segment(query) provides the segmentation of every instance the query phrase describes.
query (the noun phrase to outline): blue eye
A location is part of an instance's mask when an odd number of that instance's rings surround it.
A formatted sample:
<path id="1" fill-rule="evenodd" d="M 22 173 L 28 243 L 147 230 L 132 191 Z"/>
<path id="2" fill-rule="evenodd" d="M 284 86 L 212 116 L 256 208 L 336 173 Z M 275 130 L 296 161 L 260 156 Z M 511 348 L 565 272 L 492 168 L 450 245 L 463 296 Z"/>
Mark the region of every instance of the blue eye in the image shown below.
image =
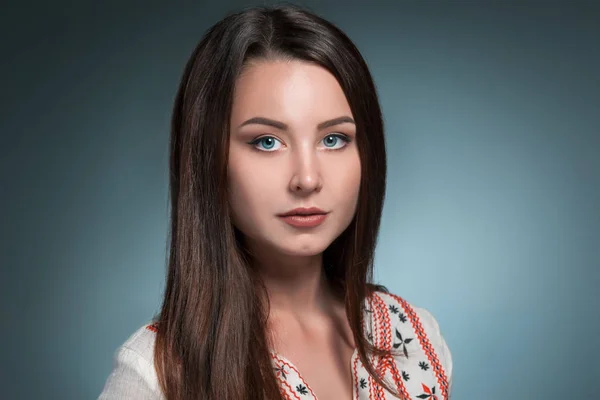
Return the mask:
<path id="1" fill-rule="evenodd" d="M 326 145 L 326 147 L 332 149 L 332 148 L 337 149 L 343 148 L 346 144 L 350 142 L 350 140 L 347 136 L 339 134 L 332 134 L 330 135 L 329 135 L 325 138 L 323 140 Z M 344 144 L 340 147 L 333 148 L 335 147 L 332 146 L 334 146 L 339 143 Z M 332 140 L 327 140 L 329 139 L 334 139 Z"/>
<path id="2" fill-rule="evenodd" d="M 281 142 L 277 139 L 271 136 L 262 136 L 248 143 L 258 150 L 262 151 L 271 152 L 277 151 L 280 147 L 275 147 L 278 142 L 281 147 Z M 331 134 L 326 136 L 323 140 L 327 149 L 333 150 L 337 150 L 342 148 L 346 146 L 351 140 L 347 135 L 341 134 Z"/>
<path id="3" fill-rule="evenodd" d="M 276 142 L 280 143 L 278 140 L 271 136 L 265 136 L 258 138 L 249 143 L 250 144 L 251 144 L 258 149 L 262 151 L 266 151 L 271 152 L 276 150 L 279 148 L 274 148 Z M 257 148 L 258 144 L 262 144 L 264 145 L 263 149 Z"/>

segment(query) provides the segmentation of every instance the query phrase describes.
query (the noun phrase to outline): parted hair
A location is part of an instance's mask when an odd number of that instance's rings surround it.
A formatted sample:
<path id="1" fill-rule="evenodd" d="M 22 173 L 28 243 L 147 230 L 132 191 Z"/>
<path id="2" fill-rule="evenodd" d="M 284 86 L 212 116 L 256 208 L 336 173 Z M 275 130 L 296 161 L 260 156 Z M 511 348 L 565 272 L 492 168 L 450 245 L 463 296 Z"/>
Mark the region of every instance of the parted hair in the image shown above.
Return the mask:
<path id="1" fill-rule="evenodd" d="M 154 361 L 160 385 L 168 400 L 232 400 L 281 399 L 280 389 L 272 366 L 266 326 L 269 305 L 259 275 L 250 267 L 251 256 L 244 244 L 244 237 L 232 223 L 227 194 L 227 173 L 230 120 L 235 83 L 243 68 L 253 61 L 300 60 L 321 66 L 335 76 L 348 100 L 357 128 L 356 140 L 361 164 L 361 180 L 356 214 L 347 229 L 323 252 L 323 266 L 328 282 L 345 305 L 346 312 L 360 359 L 374 379 L 391 392 L 397 394 L 376 372 L 367 355 L 384 354 L 385 350 L 374 347 L 363 334 L 363 304 L 373 291 L 387 289 L 372 283 L 374 254 L 384 200 L 386 177 L 386 157 L 383 122 L 375 85 L 365 61 L 354 44 L 339 28 L 305 8 L 285 4 L 268 7 L 255 7 L 227 15 L 205 33 L 186 64 L 174 103 L 171 122 L 169 195 L 170 211 L 169 249 L 166 283 L 161 309 L 155 318 L 157 330 Z"/>

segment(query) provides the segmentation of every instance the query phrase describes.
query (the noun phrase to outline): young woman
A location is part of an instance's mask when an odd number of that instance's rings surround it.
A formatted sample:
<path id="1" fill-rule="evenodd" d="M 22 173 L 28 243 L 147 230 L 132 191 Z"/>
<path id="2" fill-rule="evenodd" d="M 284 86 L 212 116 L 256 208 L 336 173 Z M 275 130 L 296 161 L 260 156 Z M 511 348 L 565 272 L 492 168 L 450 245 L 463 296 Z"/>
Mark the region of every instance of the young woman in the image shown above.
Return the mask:
<path id="1" fill-rule="evenodd" d="M 199 399 L 203 400 L 274 399 L 449 399 L 452 371 L 451 355 L 432 314 L 371 283 L 373 258 L 383 205 L 386 179 L 386 160 L 383 125 L 375 87 L 364 60 L 348 37 L 331 23 L 300 8 L 290 5 L 250 9 L 226 17 L 207 32 L 188 61 L 176 99 L 172 118 L 170 174 L 171 225 L 168 276 L 160 315 L 134 333 L 117 352 L 114 370 L 108 378 L 100 399 Z"/>

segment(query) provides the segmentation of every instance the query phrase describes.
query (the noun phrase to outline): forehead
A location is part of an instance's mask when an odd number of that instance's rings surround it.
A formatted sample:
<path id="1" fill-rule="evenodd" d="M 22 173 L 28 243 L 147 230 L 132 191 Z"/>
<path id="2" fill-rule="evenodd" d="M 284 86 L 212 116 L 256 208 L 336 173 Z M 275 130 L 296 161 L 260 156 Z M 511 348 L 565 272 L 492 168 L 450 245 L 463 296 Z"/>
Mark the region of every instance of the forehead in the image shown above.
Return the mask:
<path id="1" fill-rule="evenodd" d="M 231 119 L 233 124 L 257 116 L 274 118 L 292 124 L 311 123 L 342 115 L 351 116 L 350 107 L 342 89 L 334 76 L 327 70 L 321 66 L 303 61 L 295 60 L 291 61 L 261 61 L 247 66 L 236 82 Z"/>

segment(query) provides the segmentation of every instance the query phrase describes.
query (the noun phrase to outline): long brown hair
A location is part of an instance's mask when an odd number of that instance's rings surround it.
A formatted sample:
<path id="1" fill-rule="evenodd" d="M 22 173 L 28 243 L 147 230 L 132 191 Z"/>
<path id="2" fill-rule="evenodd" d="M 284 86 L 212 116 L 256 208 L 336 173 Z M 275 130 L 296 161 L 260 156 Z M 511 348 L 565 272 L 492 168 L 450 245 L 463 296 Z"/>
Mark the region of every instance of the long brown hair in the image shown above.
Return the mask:
<path id="1" fill-rule="evenodd" d="M 209 29 L 195 49 L 185 68 L 173 108 L 170 145 L 170 247 L 166 287 L 160 312 L 156 318 L 157 332 L 154 360 L 161 388 L 168 399 L 236 400 L 243 399 L 281 399 L 279 387 L 272 367 L 266 329 L 268 306 L 263 299 L 260 279 L 251 270 L 241 234 L 231 223 L 226 187 L 229 139 L 229 123 L 235 82 L 244 66 L 256 59 L 297 59 L 317 64 L 327 69 L 336 77 L 348 100 L 357 128 L 356 140 L 361 162 L 361 181 L 356 215 L 349 226 L 323 253 L 323 264 L 330 286 L 344 299 L 347 315 L 361 361 L 378 383 L 395 393 L 376 373 L 366 354 L 384 354 L 383 350 L 374 348 L 363 334 L 363 303 L 373 291 L 386 289 L 372 284 L 372 266 L 385 193 L 386 159 L 382 117 L 375 86 L 367 66 L 357 48 L 345 34 L 331 23 L 304 9 L 290 5 L 253 8 L 229 15 Z"/>

